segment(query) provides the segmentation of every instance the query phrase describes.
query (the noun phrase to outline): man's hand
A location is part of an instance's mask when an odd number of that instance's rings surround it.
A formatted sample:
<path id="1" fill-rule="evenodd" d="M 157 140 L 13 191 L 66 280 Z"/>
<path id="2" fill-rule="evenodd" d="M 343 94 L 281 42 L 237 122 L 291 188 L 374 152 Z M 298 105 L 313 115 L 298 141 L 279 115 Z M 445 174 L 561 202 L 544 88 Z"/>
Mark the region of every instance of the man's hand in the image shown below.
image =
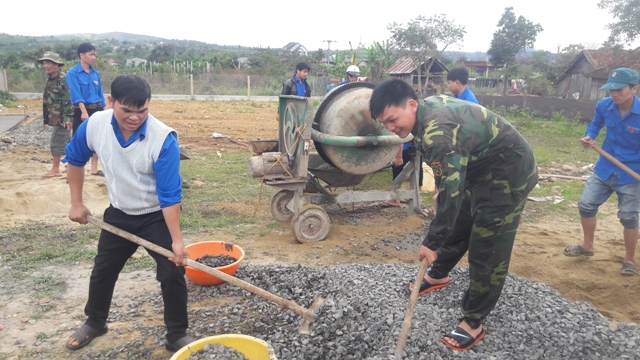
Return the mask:
<path id="1" fill-rule="evenodd" d="M 395 157 L 393 161 L 393 166 L 396 167 L 403 165 L 403 161 L 402 157 Z"/>
<path id="2" fill-rule="evenodd" d="M 177 256 L 174 258 L 169 258 L 169 260 L 173 262 L 178 266 L 182 266 L 183 264 L 182 262 L 183 258 L 189 258 L 189 254 L 184 245 L 184 243 L 182 240 L 178 241 L 174 240 L 172 244 L 172 249 L 174 253 Z"/>
<path id="3" fill-rule="evenodd" d="M 79 203 L 73 204 L 72 202 L 72 205 L 69 211 L 69 217 L 72 221 L 77 222 L 81 224 L 87 224 L 86 215 L 91 215 L 91 213 L 87 206 L 83 203 Z"/>
<path id="4" fill-rule="evenodd" d="M 89 116 L 87 112 L 86 111 L 82 111 L 81 114 L 81 121 L 84 121 L 89 118 Z"/>
<path id="5" fill-rule="evenodd" d="M 580 141 L 582 145 L 585 149 L 592 148 L 595 146 L 595 141 L 588 136 L 585 137 L 580 139 Z"/>
<path id="6" fill-rule="evenodd" d="M 63 125 L 67 130 L 71 130 L 73 126 L 73 123 L 71 122 L 64 122 Z"/>
<path id="7" fill-rule="evenodd" d="M 419 253 L 419 261 L 422 262 L 424 258 L 428 259 L 429 264 L 433 264 L 437 259 L 438 255 L 437 256 L 437 251 L 434 251 L 430 249 L 423 245 L 420 250 Z"/>

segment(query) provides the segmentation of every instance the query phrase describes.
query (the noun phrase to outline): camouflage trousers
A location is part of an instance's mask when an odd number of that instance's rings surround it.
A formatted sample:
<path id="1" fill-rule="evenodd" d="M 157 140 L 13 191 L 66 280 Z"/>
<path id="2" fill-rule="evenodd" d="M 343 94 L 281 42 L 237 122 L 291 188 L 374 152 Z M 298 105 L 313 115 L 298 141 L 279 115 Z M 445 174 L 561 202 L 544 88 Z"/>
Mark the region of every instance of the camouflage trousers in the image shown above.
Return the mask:
<path id="1" fill-rule="evenodd" d="M 464 320 L 473 328 L 478 328 L 497 303 L 502 291 L 508 271 L 512 249 L 520 219 L 526 202 L 526 196 L 515 200 L 510 205 L 492 206 L 482 206 L 472 215 L 470 198 L 467 193 L 463 200 L 462 207 L 456 221 L 455 228 L 451 236 L 438 250 L 438 258 L 433 264 L 428 275 L 436 279 L 445 278 L 468 250 L 469 274 L 469 287 L 464 294 L 461 305 Z"/>

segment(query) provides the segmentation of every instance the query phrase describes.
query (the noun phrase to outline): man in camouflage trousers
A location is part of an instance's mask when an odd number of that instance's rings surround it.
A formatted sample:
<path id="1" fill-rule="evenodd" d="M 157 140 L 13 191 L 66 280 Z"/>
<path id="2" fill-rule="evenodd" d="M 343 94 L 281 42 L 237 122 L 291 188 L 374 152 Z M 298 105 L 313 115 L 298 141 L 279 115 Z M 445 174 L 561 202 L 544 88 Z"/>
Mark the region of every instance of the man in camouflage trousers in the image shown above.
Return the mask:
<path id="1" fill-rule="evenodd" d="M 50 141 L 50 147 L 53 161 L 51 170 L 44 174 L 42 178 L 48 178 L 61 176 L 60 167 L 61 157 L 65 155 L 65 148 L 71 137 L 71 132 L 73 120 L 73 109 L 71 102 L 70 93 L 65 80 L 65 73 L 60 70 L 60 66 L 64 65 L 59 55 L 53 52 L 45 52 L 42 58 L 38 59 L 38 63 L 42 64 L 48 76 L 48 80 L 43 95 L 43 117 L 45 126 L 50 125 L 53 129 Z"/>
<path id="2" fill-rule="evenodd" d="M 496 304 L 504 286 L 515 236 L 528 194 L 537 183 L 537 166 L 530 146 L 510 123 L 479 105 L 445 96 L 436 96 L 419 101 L 411 86 L 398 78 L 383 82 L 376 87 L 370 100 L 370 114 L 391 131 L 403 138 L 412 133 L 416 147 L 433 170 L 439 192 L 436 213 L 419 253 L 420 262 L 426 257 L 432 266 L 420 284 L 420 294 L 449 285 L 449 273 L 468 250 L 470 284 L 461 303 L 463 319 L 456 329 L 440 339 L 445 345 L 455 350 L 468 350 L 484 337 L 483 321 Z M 413 284 L 409 284 L 405 290 L 410 293 Z"/>

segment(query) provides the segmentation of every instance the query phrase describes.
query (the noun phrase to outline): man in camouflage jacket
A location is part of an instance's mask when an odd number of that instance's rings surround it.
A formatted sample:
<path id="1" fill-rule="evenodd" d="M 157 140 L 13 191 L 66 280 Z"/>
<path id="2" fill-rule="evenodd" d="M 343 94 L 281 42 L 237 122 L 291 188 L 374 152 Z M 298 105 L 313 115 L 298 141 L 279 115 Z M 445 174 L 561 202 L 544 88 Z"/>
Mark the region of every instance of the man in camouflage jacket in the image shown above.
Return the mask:
<path id="1" fill-rule="evenodd" d="M 470 284 L 462 300 L 463 320 L 456 329 L 440 340 L 453 350 L 468 350 L 484 337 L 483 321 L 496 304 L 501 293 L 507 275 L 513 243 L 527 196 L 538 181 L 537 166 L 530 146 L 509 122 L 479 105 L 441 95 L 418 101 L 415 92 L 410 85 L 399 79 L 394 79 L 379 84 L 375 89 L 370 100 L 370 113 L 389 130 L 403 138 L 412 132 L 416 146 L 433 170 L 439 192 L 436 213 L 419 253 L 420 262 L 426 257 L 432 266 L 420 285 L 420 294 L 447 286 L 449 282 L 449 273 L 468 250 Z M 409 294 L 414 284 L 409 284 L 406 289 Z"/>
<path id="2" fill-rule="evenodd" d="M 60 70 L 60 66 L 64 65 L 58 54 L 51 52 L 46 52 L 38 61 L 44 68 L 49 77 L 43 95 L 43 114 L 44 124 L 52 127 L 52 134 L 50 140 L 50 147 L 53 161 L 51 170 L 44 174 L 42 178 L 48 178 L 61 176 L 60 168 L 61 157 L 65 155 L 65 147 L 71 137 L 71 131 L 73 120 L 73 109 L 71 104 L 70 93 L 65 80 L 65 73 Z"/>

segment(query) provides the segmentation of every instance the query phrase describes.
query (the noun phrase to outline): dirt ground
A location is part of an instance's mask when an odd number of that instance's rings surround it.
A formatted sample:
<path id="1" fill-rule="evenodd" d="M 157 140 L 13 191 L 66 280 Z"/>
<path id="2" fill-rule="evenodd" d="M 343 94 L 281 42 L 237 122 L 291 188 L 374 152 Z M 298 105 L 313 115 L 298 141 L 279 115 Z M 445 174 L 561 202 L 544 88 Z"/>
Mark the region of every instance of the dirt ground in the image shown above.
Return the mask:
<path id="1" fill-rule="evenodd" d="M 603 206 L 596 236 L 596 255 L 589 259 L 567 258 L 561 254 L 564 247 L 581 242 L 581 228 L 578 222 L 551 216 L 532 222 L 524 220 L 517 235 L 510 270 L 517 275 L 552 286 L 571 301 L 589 301 L 610 320 L 640 322 L 640 276 L 623 277 L 618 274 L 624 252 L 621 226 L 617 220 L 615 204 L 608 203 Z M 417 264 L 416 250 L 419 244 L 406 242 L 407 234 L 418 240 L 425 227 L 425 220 L 417 215 L 406 217 L 404 209 L 392 208 L 382 209 L 369 205 L 360 205 L 344 213 L 337 209 L 327 208 L 332 220 L 332 226 L 327 240 L 311 244 L 301 244 L 296 241 L 288 224 L 282 222 L 266 236 L 258 239 L 241 239 L 216 231 L 205 236 L 201 234 L 186 239 L 189 243 L 208 240 L 219 240 L 237 243 L 250 254 L 245 261 L 255 264 L 276 263 L 292 263 L 328 265 L 341 263 L 392 262 Z M 252 103 L 246 107 L 224 102 L 174 102 L 152 101 L 151 113 L 179 131 L 181 144 L 203 153 L 243 149 L 250 139 L 276 137 L 276 103 Z M 68 187 L 64 177 L 49 179 L 39 178 L 50 167 L 48 149 L 22 147 L 3 152 L 0 157 L 0 227 L 7 228 L 32 220 L 74 226 L 66 217 L 68 206 Z M 26 347 L 46 345 L 36 338 L 36 334 L 57 329 L 61 331 L 54 339 L 53 351 L 61 356 L 68 356 L 63 344 L 72 327 L 81 321 L 91 263 L 80 263 L 76 269 L 56 269 L 73 277 L 59 311 L 47 313 L 32 325 L 28 321 L 35 308 L 42 305 L 29 298 L 17 296 L 0 308 L 0 322 L 5 328 L 0 334 L 0 352 L 14 358 Z M 84 195 L 89 208 L 99 214 L 109 204 L 103 178 L 87 175 Z M 126 289 L 128 294 L 158 288 L 150 272 L 134 272 L 122 276 L 116 289 Z M 38 112 L 39 101 L 25 101 L 21 109 L 5 108 L 4 114 L 15 112 Z M 224 206 L 250 216 L 254 206 L 230 203 Z M 215 131 L 239 142 L 215 141 L 210 137 Z M 268 201 L 263 201 L 257 217 L 269 218 Z M 115 344 L 99 339 L 92 346 L 99 351 Z M 124 328 L 132 325 L 116 321 L 112 329 Z M 159 351 L 156 358 L 167 358 L 167 352 Z M 160 321 L 158 316 L 149 316 L 148 322 Z"/>

